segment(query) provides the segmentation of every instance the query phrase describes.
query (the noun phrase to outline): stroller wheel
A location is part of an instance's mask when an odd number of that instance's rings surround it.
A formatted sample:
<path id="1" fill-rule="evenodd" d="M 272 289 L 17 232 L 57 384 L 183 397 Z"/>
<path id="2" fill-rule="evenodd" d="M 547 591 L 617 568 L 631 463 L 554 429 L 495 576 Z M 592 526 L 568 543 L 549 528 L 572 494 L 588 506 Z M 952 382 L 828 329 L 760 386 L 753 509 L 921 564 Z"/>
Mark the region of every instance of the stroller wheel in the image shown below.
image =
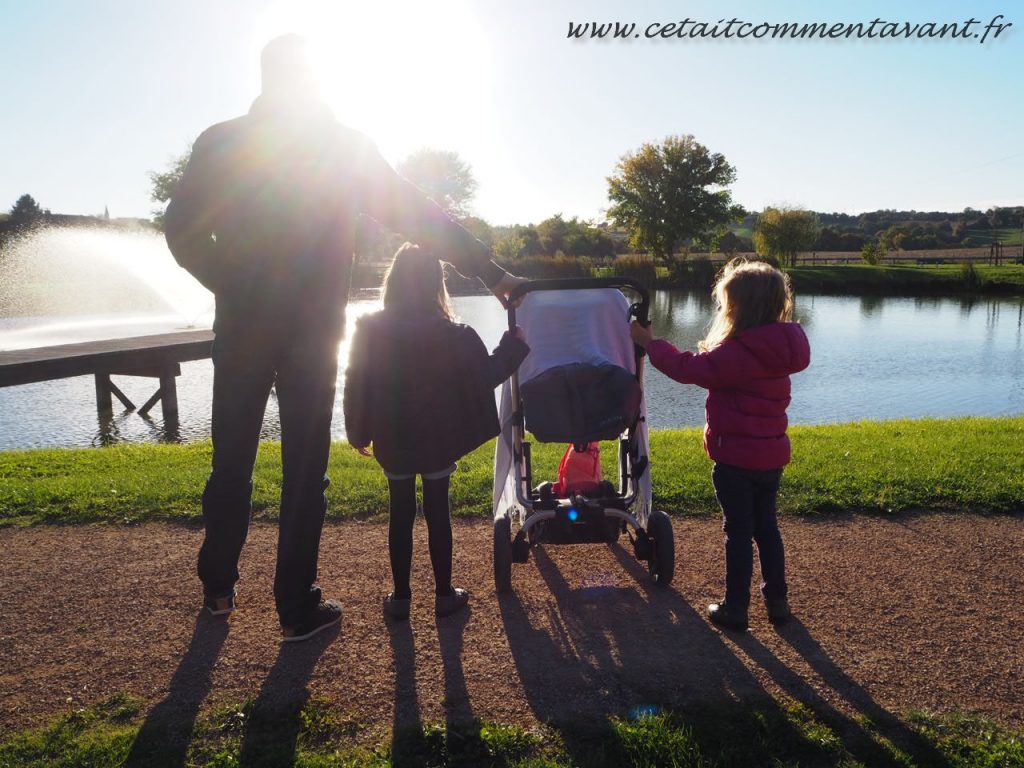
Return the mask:
<path id="1" fill-rule="evenodd" d="M 512 566 L 511 522 L 509 517 L 506 515 L 494 520 L 494 571 L 495 585 L 497 592 L 509 592 L 512 588 L 512 578 L 511 574 Z"/>
<path id="2" fill-rule="evenodd" d="M 674 540 L 671 521 L 668 515 L 663 511 L 658 510 L 651 513 L 648 522 L 647 532 L 652 541 L 652 549 L 651 556 L 648 562 L 649 571 L 655 583 L 659 586 L 667 586 L 671 583 L 674 573 L 675 562 L 674 553 Z"/>

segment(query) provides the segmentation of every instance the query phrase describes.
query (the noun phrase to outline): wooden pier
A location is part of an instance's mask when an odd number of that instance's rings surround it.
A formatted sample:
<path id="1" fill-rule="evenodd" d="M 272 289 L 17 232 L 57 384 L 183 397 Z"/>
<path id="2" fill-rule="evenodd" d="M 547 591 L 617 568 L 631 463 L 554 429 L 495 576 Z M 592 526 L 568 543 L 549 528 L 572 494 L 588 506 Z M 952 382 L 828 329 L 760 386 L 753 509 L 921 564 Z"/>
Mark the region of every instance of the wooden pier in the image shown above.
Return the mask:
<path id="1" fill-rule="evenodd" d="M 0 352 L 0 387 L 12 386 L 85 375 L 95 376 L 97 411 L 102 415 L 112 413 L 112 395 L 131 411 L 135 406 L 113 382 L 111 376 L 137 376 L 159 379 L 159 387 L 154 395 L 137 410 L 143 417 L 160 401 L 165 422 L 175 422 L 179 416 L 175 378 L 181 374 L 180 363 L 212 357 L 213 331 L 199 330 L 69 344 Z"/>

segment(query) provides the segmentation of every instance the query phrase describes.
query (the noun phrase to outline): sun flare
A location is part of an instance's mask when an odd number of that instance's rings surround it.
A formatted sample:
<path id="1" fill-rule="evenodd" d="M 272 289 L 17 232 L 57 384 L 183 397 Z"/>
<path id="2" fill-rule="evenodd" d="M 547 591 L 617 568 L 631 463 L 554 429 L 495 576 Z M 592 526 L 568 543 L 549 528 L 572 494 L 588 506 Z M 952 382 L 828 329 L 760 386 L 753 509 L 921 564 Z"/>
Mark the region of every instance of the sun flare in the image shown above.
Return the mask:
<path id="1" fill-rule="evenodd" d="M 424 145 L 462 150 L 473 137 L 467 119 L 488 97 L 489 67 L 488 53 L 474 11 L 468 2 L 423 3 L 409 2 L 353 3 L 344 2 L 280 3 L 270 9 L 257 29 L 262 43 L 282 33 L 295 32 L 306 36 L 321 93 L 342 121 L 369 134 L 387 153 L 400 157 Z"/>

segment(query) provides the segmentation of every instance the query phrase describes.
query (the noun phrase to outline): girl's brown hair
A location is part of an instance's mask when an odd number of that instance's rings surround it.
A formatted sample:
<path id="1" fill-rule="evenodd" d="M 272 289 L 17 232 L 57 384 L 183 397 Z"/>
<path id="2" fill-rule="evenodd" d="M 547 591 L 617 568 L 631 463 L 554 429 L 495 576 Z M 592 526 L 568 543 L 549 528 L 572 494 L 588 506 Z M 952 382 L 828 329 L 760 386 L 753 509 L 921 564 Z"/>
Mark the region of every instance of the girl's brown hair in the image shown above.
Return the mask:
<path id="1" fill-rule="evenodd" d="M 455 318 L 445 283 L 443 268 L 439 260 L 408 241 L 398 249 L 385 277 L 382 298 L 384 309 L 415 310 L 439 313 L 450 321 Z"/>
<path id="2" fill-rule="evenodd" d="M 777 322 L 792 320 L 793 298 L 789 276 L 767 263 L 747 260 L 741 257 L 729 261 L 720 273 L 712 291 L 717 308 L 706 338 L 698 344 L 700 351 L 708 351 L 748 329 Z"/>

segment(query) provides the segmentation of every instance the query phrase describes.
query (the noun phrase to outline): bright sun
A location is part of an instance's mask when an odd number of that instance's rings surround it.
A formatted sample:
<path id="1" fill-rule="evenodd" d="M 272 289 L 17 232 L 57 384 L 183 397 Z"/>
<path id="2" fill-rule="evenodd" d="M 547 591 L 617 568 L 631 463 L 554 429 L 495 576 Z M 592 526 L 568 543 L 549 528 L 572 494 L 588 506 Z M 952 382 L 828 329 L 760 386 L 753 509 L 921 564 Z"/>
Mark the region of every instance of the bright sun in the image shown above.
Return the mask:
<path id="1" fill-rule="evenodd" d="M 423 146 L 467 152 L 466 145 L 474 143 L 471 117 L 490 102 L 488 51 L 471 5 L 461 0 L 439 3 L 411 2 L 335 2 L 313 0 L 305 2 L 281 2 L 270 9 L 258 27 L 262 43 L 280 34 L 294 31 L 308 38 L 322 93 L 341 121 L 367 133 L 389 154 L 401 156 Z"/>

